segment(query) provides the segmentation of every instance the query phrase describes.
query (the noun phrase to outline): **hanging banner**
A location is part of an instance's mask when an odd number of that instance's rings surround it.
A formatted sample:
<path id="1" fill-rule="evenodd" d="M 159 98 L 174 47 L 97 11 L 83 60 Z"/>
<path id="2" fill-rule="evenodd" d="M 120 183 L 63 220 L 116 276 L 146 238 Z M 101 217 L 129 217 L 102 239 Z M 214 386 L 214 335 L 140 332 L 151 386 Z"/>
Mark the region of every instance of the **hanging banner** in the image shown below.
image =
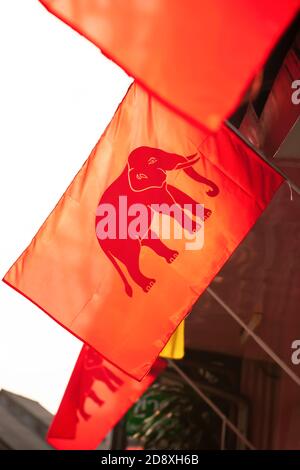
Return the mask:
<path id="1" fill-rule="evenodd" d="M 94 43 L 108 57 L 118 64 L 139 83 L 169 106 L 194 122 L 213 130 L 220 128 L 222 121 L 230 115 L 238 105 L 251 82 L 262 67 L 272 49 L 299 9 L 299 0 L 290 0 L 283 2 L 271 0 L 213 0 L 207 1 L 191 0 L 187 2 L 182 0 L 137 0 L 133 1 L 115 0 L 40 0 L 47 9 Z"/>
<path id="2" fill-rule="evenodd" d="M 108 360 L 138 380 L 142 379 L 195 302 L 254 224 L 282 182 L 282 177 L 264 162 L 231 131 L 224 126 L 217 134 L 208 134 L 175 114 L 135 83 L 133 83 L 106 130 L 84 165 L 28 247 L 5 275 L 4 281 L 31 300 L 63 326 L 99 352 Z"/>
<path id="3" fill-rule="evenodd" d="M 297 44 L 288 53 L 276 78 L 261 115 L 260 120 L 260 125 L 263 131 L 263 150 L 266 156 L 273 158 L 276 154 L 276 158 L 280 157 L 280 153 L 279 149 L 284 140 L 300 116 L 300 64 L 299 53 L 300 41 L 300 36 Z M 299 150 L 296 143 L 290 147 L 295 148 L 294 152 L 296 159 L 299 155 Z M 290 153 L 285 156 L 287 158 L 293 158 L 293 152 Z M 281 157 L 284 157 L 284 151 Z"/>
<path id="4" fill-rule="evenodd" d="M 57 413 L 54 418 L 48 432 L 47 440 L 54 448 L 64 450 L 95 450 L 108 433 L 153 382 L 166 366 L 166 361 L 158 359 L 149 373 L 141 382 L 134 380 L 107 361 L 93 349 L 84 345 L 79 356 Z"/>

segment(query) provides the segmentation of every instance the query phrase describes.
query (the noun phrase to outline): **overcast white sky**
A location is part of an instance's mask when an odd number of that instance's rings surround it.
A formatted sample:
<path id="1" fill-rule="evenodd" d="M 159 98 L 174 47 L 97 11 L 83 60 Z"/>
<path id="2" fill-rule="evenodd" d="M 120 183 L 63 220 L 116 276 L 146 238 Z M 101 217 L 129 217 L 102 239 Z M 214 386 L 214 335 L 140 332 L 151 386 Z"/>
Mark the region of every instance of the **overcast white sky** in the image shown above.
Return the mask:
<path id="1" fill-rule="evenodd" d="M 47 12 L 36 0 L 0 0 L 0 148 L 1 168 L 0 172 L 1 214 L 0 273 L 1 278 L 27 245 L 86 159 L 100 135 L 110 120 L 118 104 L 127 90 L 131 80 L 123 71 L 103 56 L 97 48 Z M 0 387 L 23 395 L 38 401 L 50 411 L 55 413 L 81 346 L 80 342 L 22 296 L 1 282 L 0 287 Z"/>

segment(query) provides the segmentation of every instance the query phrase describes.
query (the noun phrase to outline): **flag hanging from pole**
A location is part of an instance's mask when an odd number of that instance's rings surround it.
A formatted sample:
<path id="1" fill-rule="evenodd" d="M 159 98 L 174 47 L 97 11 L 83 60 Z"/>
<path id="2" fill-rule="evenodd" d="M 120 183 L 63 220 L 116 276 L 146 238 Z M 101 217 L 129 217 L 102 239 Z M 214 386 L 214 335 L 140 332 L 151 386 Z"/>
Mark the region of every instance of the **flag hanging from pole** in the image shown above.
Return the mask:
<path id="1" fill-rule="evenodd" d="M 40 0 L 45 7 L 99 47 L 103 53 L 117 63 L 131 76 L 170 107 L 196 123 L 203 125 L 212 130 L 218 129 L 224 119 L 228 117 L 239 103 L 247 88 L 266 60 L 272 49 L 299 9 L 299 0 L 287 0 L 283 2 L 271 0 L 211 0 L 207 1 L 191 0 L 187 1 L 179 0 L 136 0 L 132 1 L 112 0 Z"/>
<path id="2" fill-rule="evenodd" d="M 148 375 L 140 382 L 128 376 L 103 358 L 100 354 L 88 346 L 84 345 L 79 356 L 59 408 L 52 422 L 47 435 L 47 441 L 55 448 L 61 450 L 92 450 L 96 448 L 110 431 L 153 382 L 164 369 L 167 363 L 162 359 L 157 359 Z"/>
<path id="3" fill-rule="evenodd" d="M 86 162 L 28 247 L 5 275 L 4 281 L 32 301 L 68 330 L 101 353 L 105 358 L 139 381 L 145 376 L 179 324 L 267 206 L 283 179 L 230 130 L 224 126 L 217 134 L 208 134 L 174 113 L 137 84 L 133 83 L 108 126 Z"/>

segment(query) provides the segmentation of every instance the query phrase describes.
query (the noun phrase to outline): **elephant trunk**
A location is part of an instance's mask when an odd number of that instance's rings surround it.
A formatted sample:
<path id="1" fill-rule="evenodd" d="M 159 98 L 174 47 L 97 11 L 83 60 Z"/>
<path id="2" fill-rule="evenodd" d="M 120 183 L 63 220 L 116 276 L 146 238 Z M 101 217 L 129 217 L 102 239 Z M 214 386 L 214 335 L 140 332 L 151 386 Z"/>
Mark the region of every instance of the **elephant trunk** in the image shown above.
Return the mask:
<path id="1" fill-rule="evenodd" d="M 198 173 L 191 167 L 187 167 L 189 168 L 184 168 L 184 172 L 190 177 L 196 181 L 206 185 L 210 187 L 210 188 L 207 192 L 207 196 L 213 197 L 217 196 L 219 192 L 219 188 L 218 187 L 215 183 L 208 179 L 202 176 Z"/>

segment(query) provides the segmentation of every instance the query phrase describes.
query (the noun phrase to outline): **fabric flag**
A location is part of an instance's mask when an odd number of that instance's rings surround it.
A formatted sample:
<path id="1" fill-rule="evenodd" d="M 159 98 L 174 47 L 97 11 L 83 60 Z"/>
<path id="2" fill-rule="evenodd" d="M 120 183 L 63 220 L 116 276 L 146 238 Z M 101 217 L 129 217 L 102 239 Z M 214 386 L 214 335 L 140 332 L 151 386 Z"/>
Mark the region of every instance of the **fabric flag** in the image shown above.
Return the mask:
<path id="1" fill-rule="evenodd" d="M 177 328 L 173 334 L 160 354 L 160 358 L 161 357 L 172 359 L 182 359 L 184 356 L 184 321 L 182 321 Z"/>
<path id="2" fill-rule="evenodd" d="M 252 103 L 249 103 L 245 114 L 239 128 L 240 133 L 245 137 L 258 149 L 262 149 L 263 137 L 263 131 L 258 117 Z"/>
<path id="3" fill-rule="evenodd" d="M 88 346 L 84 345 L 79 356 L 57 413 L 54 418 L 48 431 L 47 440 L 54 448 L 64 450 L 91 450 L 96 448 L 109 432 L 129 409 L 140 397 L 164 369 L 167 363 L 162 359 L 158 359 L 153 366 L 149 374 L 140 382 L 128 376 L 103 358 L 100 354 Z"/>
<path id="4" fill-rule="evenodd" d="M 277 157 L 286 150 L 281 146 L 289 133 L 292 129 L 299 117 L 299 106 L 293 98 L 293 90 L 296 90 L 298 79 L 300 76 L 300 59 L 296 42 L 289 51 L 277 75 L 259 118 L 250 102 L 250 104 L 240 126 L 240 132 L 247 138 L 269 158 Z M 290 159 L 292 158 L 292 151 L 290 148 L 287 152 Z M 300 33 L 299 35 L 299 46 L 300 44 Z M 297 148 L 295 152 L 299 153 Z M 286 98 L 290 95 L 290 99 Z"/>
<path id="5" fill-rule="evenodd" d="M 266 207 L 283 179 L 231 131 L 224 126 L 217 134 L 208 134 L 174 113 L 137 84 L 133 83 L 104 133 L 80 171 L 28 247 L 5 275 L 4 281 L 28 298 L 75 335 L 98 351 L 108 360 L 140 381 L 148 371 L 176 328 Z"/>
<path id="6" fill-rule="evenodd" d="M 299 0 L 287 0 L 283 2 L 271 0 L 212 0 L 208 1 L 190 0 L 137 0 L 131 1 L 115 0 L 40 0 L 43 5 L 53 13 L 90 40 L 137 81 L 178 112 L 198 123 L 214 130 L 219 128 L 223 120 L 231 114 L 240 101 L 251 81 L 262 66 L 277 41 L 296 13 L 299 7 Z"/>

